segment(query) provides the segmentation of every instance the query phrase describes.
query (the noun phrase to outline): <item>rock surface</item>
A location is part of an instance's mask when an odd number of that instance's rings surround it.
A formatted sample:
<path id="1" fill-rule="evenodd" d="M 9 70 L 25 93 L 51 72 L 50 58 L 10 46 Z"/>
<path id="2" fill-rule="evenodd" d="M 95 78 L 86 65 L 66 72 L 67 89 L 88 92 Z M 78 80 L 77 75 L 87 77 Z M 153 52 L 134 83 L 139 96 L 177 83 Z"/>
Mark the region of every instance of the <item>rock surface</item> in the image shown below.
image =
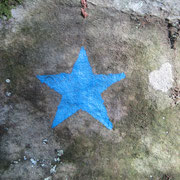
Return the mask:
<path id="1" fill-rule="evenodd" d="M 178 37 L 179 27 L 178 19 L 180 14 L 178 1 L 140 1 L 117 1 L 94 0 L 88 1 L 88 16 L 85 20 L 81 15 L 81 3 L 77 0 L 38 0 L 30 1 L 26 0 L 22 7 L 18 7 L 13 13 L 14 18 L 7 22 L 2 22 L 0 28 L 0 155 L 0 178 L 4 180 L 19 179 L 30 179 L 34 180 L 45 179 L 61 180 L 70 179 L 96 179 L 100 180 L 109 179 L 120 180 L 128 179 L 132 180 L 147 179 L 173 179 L 178 180 L 180 176 L 180 138 L 179 134 L 180 120 L 180 89 L 180 41 Z M 108 88 L 102 95 L 110 119 L 114 125 L 114 129 L 110 131 L 86 112 L 79 111 L 52 130 L 51 124 L 62 96 L 40 83 L 36 76 L 38 74 L 57 74 L 62 72 L 70 73 L 79 53 L 81 45 L 85 47 L 94 74 L 105 74 L 126 72 L 126 79 L 115 84 Z"/>
<path id="2" fill-rule="evenodd" d="M 167 18 L 173 20 L 179 19 L 180 17 L 180 13 L 179 8 L 180 10 L 180 5 L 179 0 L 173 0 L 175 1 L 167 0 L 162 0 L 164 1 L 158 0 L 115 0 L 108 1 L 104 0 L 91 0 L 87 2 L 89 2 L 95 5 L 102 7 L 109 7 L 114 8 L 117 10 L 130 13 L 131 12 L 133 12 L 140 15 L 152 15 L 163 18 Z"/>

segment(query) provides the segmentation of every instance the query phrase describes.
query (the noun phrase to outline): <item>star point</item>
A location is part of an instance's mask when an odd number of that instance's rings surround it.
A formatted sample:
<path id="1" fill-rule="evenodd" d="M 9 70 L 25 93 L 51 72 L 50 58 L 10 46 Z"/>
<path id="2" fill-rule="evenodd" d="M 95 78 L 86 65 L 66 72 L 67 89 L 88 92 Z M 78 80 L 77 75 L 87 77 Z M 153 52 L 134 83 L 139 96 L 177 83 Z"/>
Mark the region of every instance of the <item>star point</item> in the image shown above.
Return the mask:
<path id="1" fill-rule="evenodd" d="M 55 117 L 53 121 L 52 128 L 56 127 L 56 126 L 75 113 L 80 109 L 87 112 L 92 116 L 103 124 L 109 129 L 113 129 L 113 125 L 109 119 L 106 108 L 103 103 L 104 101 L 101 96 L 101 93 L 113 84 L 125 78 L 125 73 L 104 75 L 102 74 L 94 74 L 91 67 L 86 54 L 84 47 L 82 46 L 77 60 L 74 65 L 71 74 L 63 73 L 52 75 L 38 75 L 36 76 L 41 82 L 46 84 L 52 89 L 62 95 L 62 98 L 57 110 Z"/>

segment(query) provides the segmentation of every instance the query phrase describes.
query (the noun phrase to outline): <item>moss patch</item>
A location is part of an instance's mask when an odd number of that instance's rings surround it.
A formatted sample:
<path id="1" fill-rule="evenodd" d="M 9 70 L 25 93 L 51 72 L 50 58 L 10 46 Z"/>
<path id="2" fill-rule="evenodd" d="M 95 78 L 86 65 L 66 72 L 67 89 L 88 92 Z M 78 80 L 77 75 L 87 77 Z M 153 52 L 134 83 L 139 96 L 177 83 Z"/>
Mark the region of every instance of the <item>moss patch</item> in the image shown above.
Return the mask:
<path id="1" fill-rule="evenodd" d="M 22 54 L 18 52 L 12 52 L 12 49 L 10 54 L 8 51 L 1 51 L 1 57 L 0 57 L 2 60 L 2 65 L 3 73 L 1 77 L 2 82 L 6 82 L 5 81 L 7 78 L 11 80 L 11 83 L 7 84 L 7 90 L 15 94 L 19 89 L 18 87 L 22 85 L 22 84 L 27 78 L 27 73 L 28 75 L 30 70 L 27 67 L 26 63 L 23 60 L 21 56 L 22 56 Z"/>
<path id="2" fill-rule="evenodd" d="M 0 3 L 0 18 L 3 18 L 4 16 L 7 17 L 7 20 L 11 18 L 12 17 L 11 10 L 11 9 L 17 5 L 21 4 L 22 2 L 22 0 L 1 0 Z"/>
<path id="3" fill-rule="evenodd" d="M 8 169 L 9 169 L 11 162 L 5 159 L 1 158 L 0 159 L 0 173 L 2 173 Z"/>

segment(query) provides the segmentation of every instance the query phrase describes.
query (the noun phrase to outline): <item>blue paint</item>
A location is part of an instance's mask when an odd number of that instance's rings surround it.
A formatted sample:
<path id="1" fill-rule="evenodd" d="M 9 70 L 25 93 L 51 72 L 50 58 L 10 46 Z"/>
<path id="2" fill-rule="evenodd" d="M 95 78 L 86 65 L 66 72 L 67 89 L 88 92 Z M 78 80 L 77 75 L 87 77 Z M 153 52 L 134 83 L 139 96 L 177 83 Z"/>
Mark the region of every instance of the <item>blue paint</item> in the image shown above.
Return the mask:
<path id="1" fill-rule="evenodd" d="M 124 73 L 119 74 L 115 74 L 101 75 L 93 74 L 92 69 L 88 60 L 85 49 L 82 47 L 80 51 L 79 56 L 77 60 L 74 65 L 72 72 L 69 74 L 65 73 L 61 73 L 56 75 L 37 75 L 37 77 L 42 83 L 46 83 L 49 87 L 53 89 L 63 96 L 57 110 L 56 115 L 53 122 L 52 127 L 53 128 L 75 113 L 80 109 L 87 112 L 102 123 L 109 129 L 113 128 L 112 124 L 108 117 L 106 109 L 103 103 L 104 101 L 101 96 L 101 93 L 114 83 L 126 77 Z"/>

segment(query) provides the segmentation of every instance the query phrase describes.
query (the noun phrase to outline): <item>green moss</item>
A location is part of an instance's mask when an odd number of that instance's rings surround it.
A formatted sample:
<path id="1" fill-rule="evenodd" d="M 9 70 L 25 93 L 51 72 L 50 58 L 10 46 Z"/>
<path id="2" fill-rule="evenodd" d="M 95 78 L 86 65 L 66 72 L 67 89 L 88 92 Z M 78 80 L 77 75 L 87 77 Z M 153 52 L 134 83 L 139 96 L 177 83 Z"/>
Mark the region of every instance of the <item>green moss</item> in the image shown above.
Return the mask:
<path id="1" fill-rule="evenodd" d="M 7 17 L 7 20 L 11 18 L 12 17 L 11 10 L 11 9 L 17 5 L 22 3 L 22 0 L 1 0 L 0 3 L 0 18 L 3 18 L 3 16 Z"/>
<path id="2" fill-rule="evenodd" d="M 9 169 L 11 162 L 5 159 L 0 159 L 0 173 L 2 173 L 8 169 Z"/>
<path id="3" fill-rule="evenodd" d="M 90 138 L 86 136 L 82 135 L 75 138 L 65 152 L 62 161 L 76 164 L 78 171 L 74 177 L 74 179 L 116 179 L 114 180 L 123 179 L 131 179 L 133 176 L 135 180 L 137 176 L 137 172 L 131 167 L 132 155 L 132 151 L 136 146 L 137 140 L 140 138 L 134 134 L 129 134 L 131 135 L 126 136 L 124 140 L 120 143 L 113 143 L 104 141 L 102 137 L 98 135 L 94 135 L 94 136 Z M 137 148 L 136 151 L 140 151 Z"/>

